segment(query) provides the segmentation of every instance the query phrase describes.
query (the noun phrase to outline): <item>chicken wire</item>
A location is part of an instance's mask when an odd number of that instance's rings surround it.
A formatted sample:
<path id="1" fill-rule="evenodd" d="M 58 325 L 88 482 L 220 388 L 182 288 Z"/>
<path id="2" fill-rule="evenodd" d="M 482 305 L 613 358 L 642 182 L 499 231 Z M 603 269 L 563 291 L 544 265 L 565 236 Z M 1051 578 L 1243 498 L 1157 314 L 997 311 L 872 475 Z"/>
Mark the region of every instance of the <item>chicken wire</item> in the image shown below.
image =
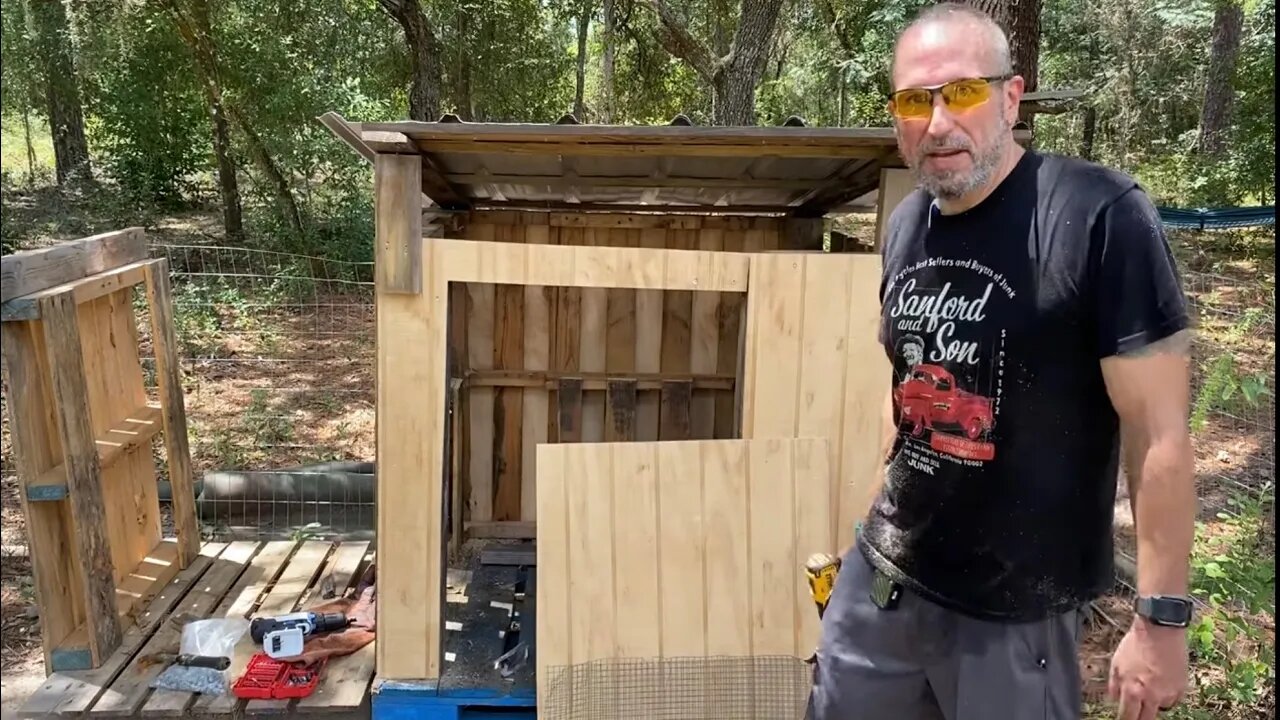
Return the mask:
<path id="1" fill-rule="evenodd" d="M 802 659 L 789 656 L 757 656 L 735 657 L 697 657 L 604 659 L 547 668 L 546 696 L 539 697 L 538 717 L 548 720 L 685 720 L 692 717 L 710 720 L 737 720 L 741 718 L 768 718 L 772 720 L 801 720 L 805 718 L 812 680 L 812 666 Z"/>
<path id="2" fill-rule="evenodd" d="M 374 525 L 374 373 L 375 345 L 372 265 L 259 249 L 204 245 L 154 244 L 151 255 L 168 259 L 173 289 L 175 330 L 181 357 L 191 451 L 196 478 L 197 510 L 207 537 L 259 539 L 287 537 L 372 537 Z"/>

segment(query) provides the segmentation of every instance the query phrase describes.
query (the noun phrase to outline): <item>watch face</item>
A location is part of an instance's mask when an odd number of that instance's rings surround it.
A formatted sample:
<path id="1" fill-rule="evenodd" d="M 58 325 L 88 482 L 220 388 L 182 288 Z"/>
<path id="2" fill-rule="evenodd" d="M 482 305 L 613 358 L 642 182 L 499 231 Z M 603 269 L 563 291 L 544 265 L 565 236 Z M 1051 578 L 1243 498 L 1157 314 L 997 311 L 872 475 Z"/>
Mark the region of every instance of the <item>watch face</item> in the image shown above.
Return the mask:
<path id="1" fill-rule="evenodd" d="M 1137 604 L 1137 610 L 1140 615 L 1147 618 L 1160 625 L 1183 627 L 1190 623 L 1192 607 L 1190 601 L 1184 598 L 1158 596 L 1147 598 L 1139 598 Z"/>

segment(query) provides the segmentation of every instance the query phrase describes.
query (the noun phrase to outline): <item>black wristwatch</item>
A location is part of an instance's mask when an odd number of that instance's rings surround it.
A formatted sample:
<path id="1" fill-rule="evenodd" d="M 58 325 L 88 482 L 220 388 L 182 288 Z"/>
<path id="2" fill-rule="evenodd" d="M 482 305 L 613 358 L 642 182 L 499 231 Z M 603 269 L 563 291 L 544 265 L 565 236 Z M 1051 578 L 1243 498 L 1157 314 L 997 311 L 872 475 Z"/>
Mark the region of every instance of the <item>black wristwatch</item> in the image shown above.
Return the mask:
<path id="1" fill-rule="evenodd" d="M 1174 596 L 1138 596 L 1135 601 L 1135 613 L 1158 626 L 1185 628 L 1190 624 L 1193 612 L 1193 605 L 1189 598 Z"/>

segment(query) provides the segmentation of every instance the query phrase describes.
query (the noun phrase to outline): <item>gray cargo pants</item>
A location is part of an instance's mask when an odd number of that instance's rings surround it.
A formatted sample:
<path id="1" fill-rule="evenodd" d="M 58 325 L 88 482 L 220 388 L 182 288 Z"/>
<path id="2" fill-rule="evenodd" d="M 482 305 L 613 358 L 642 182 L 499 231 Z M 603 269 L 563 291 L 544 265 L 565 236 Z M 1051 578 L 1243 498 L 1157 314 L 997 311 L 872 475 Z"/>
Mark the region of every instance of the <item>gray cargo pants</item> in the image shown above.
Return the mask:
<path id="1" fill-rule="evenodd" d="M 808 716 L 809 720 L 1077 720 L 1081 715 L 1081 687 L 1077 650 L 1083 623 L 1082 613 L 1074 611 L 1036 623 L 1006 624 L 976 620 L 938 606 L 905 589 L 895 610 L 882 610 L 869 599 L 873 569 L 856 546 L 845 555 L 831 600 L 824 614 Z"/>

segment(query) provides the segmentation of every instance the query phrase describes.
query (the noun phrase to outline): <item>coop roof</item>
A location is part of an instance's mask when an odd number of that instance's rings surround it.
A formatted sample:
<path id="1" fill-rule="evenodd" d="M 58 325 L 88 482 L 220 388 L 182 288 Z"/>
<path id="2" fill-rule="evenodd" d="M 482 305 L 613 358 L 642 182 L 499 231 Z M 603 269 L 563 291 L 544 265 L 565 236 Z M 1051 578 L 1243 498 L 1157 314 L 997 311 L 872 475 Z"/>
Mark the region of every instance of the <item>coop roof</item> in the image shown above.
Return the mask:
<path id="1" fill-rule="evenodd" d="M 902 166 L 891 128 L 777 127 L 705 127 L 679 124 L 656 126 L 434 122 L 348 123 L 330 112 L 321 122 L 370 161 L 375 153 L 417 154 L 422 158 L 423 193 L 446 210 L 487 207 L 599 210 L 689 210 L 711 212 L 764 212 L 817 217 L 852 203 L 878 188 L 881 168 Z"/>

